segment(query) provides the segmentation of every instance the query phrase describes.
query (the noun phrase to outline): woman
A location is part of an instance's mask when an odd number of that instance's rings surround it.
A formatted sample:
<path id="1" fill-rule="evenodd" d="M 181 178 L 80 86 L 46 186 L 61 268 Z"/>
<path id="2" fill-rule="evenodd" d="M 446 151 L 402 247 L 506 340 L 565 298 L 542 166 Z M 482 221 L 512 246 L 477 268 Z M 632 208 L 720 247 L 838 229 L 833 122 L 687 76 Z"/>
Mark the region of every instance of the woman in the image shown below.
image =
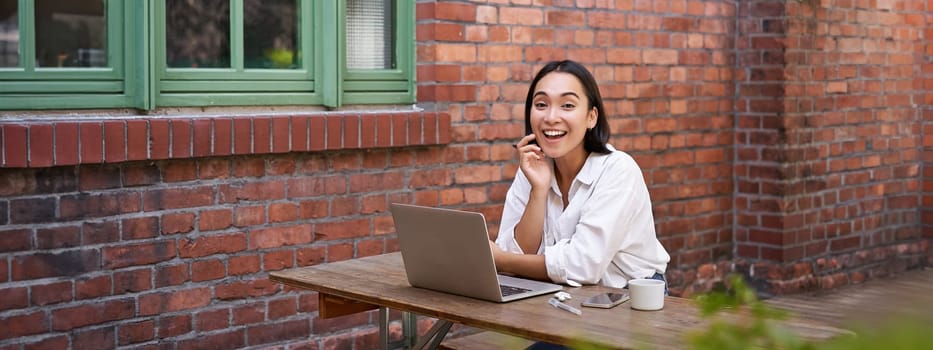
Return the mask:
<path id="1" fill-rule="evenodd" d="M 642 278 L 664 279 L 663 275 L 670 257 L 656 237 L 649 194 L 640 169 L 632 157 L 608 144 L 610 131 L 596 81 L 586 68 L 575 62 L 566 60 L 547 63 L 537 74 L 532 82 L 526 99 L 524 117 L 527 134 L 515 145 L 520 155 L 520 168 L 507 194 L 500 227 L 491 244 L 496 266 L 500 272 L 560 283 L 598 284 L 618 288 L 626 288 L 628 280 Z"/>

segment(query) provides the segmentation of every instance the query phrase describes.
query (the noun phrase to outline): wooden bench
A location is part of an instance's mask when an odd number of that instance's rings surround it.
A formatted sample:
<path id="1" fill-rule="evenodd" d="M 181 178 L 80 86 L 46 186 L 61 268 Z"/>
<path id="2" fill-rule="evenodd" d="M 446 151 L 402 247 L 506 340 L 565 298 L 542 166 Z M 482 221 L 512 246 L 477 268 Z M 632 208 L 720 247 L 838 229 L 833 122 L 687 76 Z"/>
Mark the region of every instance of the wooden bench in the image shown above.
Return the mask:
<path id="1" fill-rule="evenodd" d="M 446 339 L 439 345 L 438 349 L 454 350 L 487 349 L 525 349 L 535 341 L 490 331 L 471 330 L 467 326 L 466 335 L 459 335 Z M 329 318 L 343 316 L 365 311 L 376 309 L 378 306 L 322 293 L 319 296 L 320 318 Z"/>
<path id="2" fill-rule="evenodd" d="M 452 350 L 489 349 L 523 349 L 533 344 L 534 341 L 491 331 L 471 330 L 467 326 L 466 335 L 459 335 L 446 339 L 439 345 L 438 349 Z M 365 311 L 376 309 L 378 306 L 322 293 L 319 296 L 320 318 L 329 318 L 343 316 Z"/>
<path id="3" fill-rule="evenodd" d="M 478 350 L 495 349 L 509 350 L 514 349 L 524 349 L 532 345 L 534 341 L 518 337 L 490 331 L 481 331 L 477 333 L 444 340 L 437 349 L 452 350 L 470 350 L 474 349 Z"/>

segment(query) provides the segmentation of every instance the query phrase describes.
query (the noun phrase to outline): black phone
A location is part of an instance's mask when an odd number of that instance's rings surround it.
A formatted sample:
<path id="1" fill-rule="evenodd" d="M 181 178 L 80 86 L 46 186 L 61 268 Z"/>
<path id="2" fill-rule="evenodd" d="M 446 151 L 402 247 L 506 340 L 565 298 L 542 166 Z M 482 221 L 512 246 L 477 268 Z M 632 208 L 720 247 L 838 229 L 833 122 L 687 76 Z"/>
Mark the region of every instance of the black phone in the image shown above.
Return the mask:
<path id="1" fill-rule="evenodd" d="M 534 139 L 530 141 L 529 140 L 528 145 L 538 145 L 536 139 Z M 513 148 L 517 148 L 518 147 L 517 144 L 513 144 L 512 146 Z"/>
<path id="2" fill-rule="evenodd" d="M 526 136 L 533 133 L 531 126 L 526 124 L 525 129 L 525 134 Z M 537 139 L 530 141 L 529 144 L 537 145 L 538 144 L 536 140 Z"/>
<path id="3" fill-rule="evenodd" d="M 629 300 L 631 296 L 626 292 L 610 292 L 608 293 L 602 293 L 591 297 L 585 300 L 582 304 L 582 306 L 600 308 L 611 308 Z"/>

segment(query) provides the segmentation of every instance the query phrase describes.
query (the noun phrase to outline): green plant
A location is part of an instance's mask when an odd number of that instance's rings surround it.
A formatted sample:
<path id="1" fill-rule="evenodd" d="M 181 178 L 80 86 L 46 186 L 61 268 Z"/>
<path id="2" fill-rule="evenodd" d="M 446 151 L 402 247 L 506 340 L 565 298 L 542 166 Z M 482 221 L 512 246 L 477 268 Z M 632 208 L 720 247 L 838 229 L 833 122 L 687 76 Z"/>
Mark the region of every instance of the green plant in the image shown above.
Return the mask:
<path id="1" fill-rule="evenodd" d="M 740 276 L 732 276 L 729 280 L 731 289 L 712 292 L 698 297 L 701 314 L 704 318 L 717 318 L 707 330 L 689 335 L 689 342 L 694 349 L 745 349 L 754 348 L 777 349 L 813 349 L 813 345 L 802 340 L 793 333 L 781 326 L 776 322 L 787 318 L 786 312 L 770 307 L 759 300 L 752 288 L 748 287 Z M 727 311 L 735 317 L 718 318 L 719 314 Z"/>

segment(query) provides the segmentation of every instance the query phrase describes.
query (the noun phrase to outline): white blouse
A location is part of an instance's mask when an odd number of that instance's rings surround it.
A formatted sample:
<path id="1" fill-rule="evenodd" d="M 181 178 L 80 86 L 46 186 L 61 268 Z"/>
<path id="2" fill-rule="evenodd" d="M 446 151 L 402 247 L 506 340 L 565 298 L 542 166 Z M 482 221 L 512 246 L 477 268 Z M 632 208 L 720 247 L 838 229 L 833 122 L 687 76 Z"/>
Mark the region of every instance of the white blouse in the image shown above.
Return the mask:
<path id="1" fill-rule="evenodd" d="M 556 283 L 565 283 L 570 280 L 586 284 L 598 284 L 619 288 L 625 287 L 630 279 L 651 277 L 656 273 L 665 273 L 670 257 L 657 238 L 649 195 L 641 170 L 632 157 L 607 145 L 612 152 L 608 154 L 591 153 L 570 187 L 568 205 L 564 209 L 560 191 L 553 177 L 548 195 L 543 240 L 536 254 L 544 254 L 549 278 Z M 513 232 L 524 211 L 532 187 L 520 168 L 507 194 L 496 244 L 507 252 L 524 253 L 516 242 Z"/>

